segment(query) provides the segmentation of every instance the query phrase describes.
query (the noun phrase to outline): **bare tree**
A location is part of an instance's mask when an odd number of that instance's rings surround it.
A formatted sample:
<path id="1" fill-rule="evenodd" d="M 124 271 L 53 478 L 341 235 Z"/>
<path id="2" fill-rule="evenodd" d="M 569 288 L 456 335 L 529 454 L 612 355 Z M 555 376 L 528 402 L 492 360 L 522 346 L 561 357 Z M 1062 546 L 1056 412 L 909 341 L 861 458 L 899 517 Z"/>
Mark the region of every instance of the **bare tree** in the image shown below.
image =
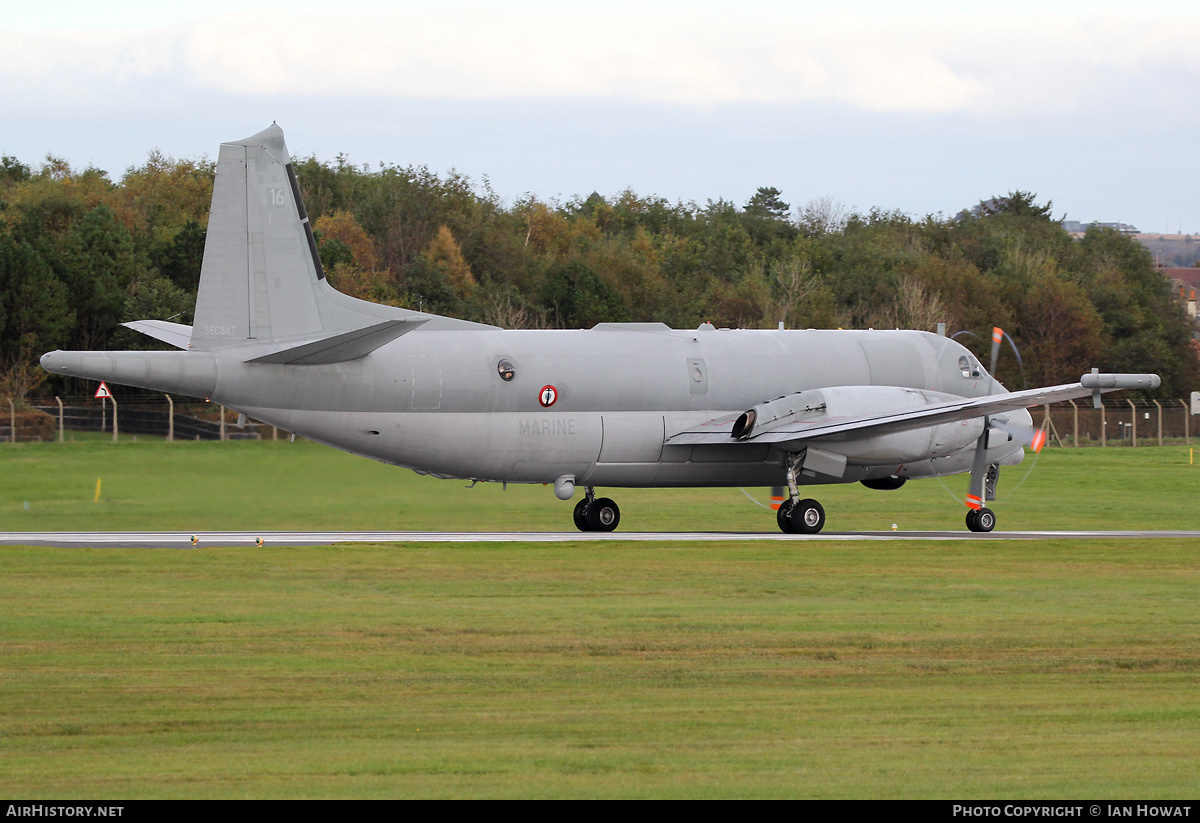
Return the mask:
<path id="1" fill-rule="evenodd" d="M 936 331 L 937 323 L 947 321 L 947 308 L 940 295 L 929 291 L 920 281 L 907 276 L 900 279 L 898 294 L 898 308 L 906 328 L 927 331 Z"/>
<path id="2" fill-rule="evenodd" d="M 803 302 L 806 297 L 818 289 L 820 285 L 820 279 L 812 270 L 811 261 L 806 257 L 792 257 L 776 262 L 770 268 L 774 297 L 766 308 L 766 320 L 773 324 L 789 322 L 789 317 Z"/>
<path id="3" fill-rule="evenodd" d="M 488 294 L 483 310 L 483 322 L 506 329 L 528 329 L 549 328 L 545 312 L 514 299 L 511 290 L 506 289 Z"/>
<path id="4" fill-rule="evenodd" d="M 948 308 L 940 295 L 930 291 L 917 279 L 907 276 L 902 276 L 898 284 L 895 301 L 891 305 L 878 307 L 868 313 L 870 327 L 881 329 L 900 328 L 927 331 L 934 331 L 938 323 L 947 321 Z"/>
<path id="5" fill-rule="evenodd" d="M 841 202 L 827 195 L 822 197 L 811 200 L 804 206 L 799 209 L 799 227 L 812 236 L 824 236 L 840 232 L 845 226 L 847 218 L 847 207 Z"/>

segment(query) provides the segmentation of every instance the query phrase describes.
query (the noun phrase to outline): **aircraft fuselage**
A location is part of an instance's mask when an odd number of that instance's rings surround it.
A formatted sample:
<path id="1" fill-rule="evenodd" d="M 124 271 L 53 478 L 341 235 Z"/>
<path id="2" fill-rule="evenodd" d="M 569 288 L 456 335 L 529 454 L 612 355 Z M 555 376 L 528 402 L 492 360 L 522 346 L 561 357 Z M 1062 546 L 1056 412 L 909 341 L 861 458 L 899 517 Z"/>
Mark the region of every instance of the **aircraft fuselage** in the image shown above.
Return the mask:
<path id="1" fill-rule="evenodd" d="M 911 331 L 674 330 L 660 324 L 602 324 L 593 329 L 552 331 L 431 330 L 408 334 L 357 360 L 323 365 L 289 365 L 248 362 L 272 347 L 252 342 L 212 351 L 152 354 L 159 363 L 114 378 L 121 353 L 88 355 L 108 379 L 170 392 L 200 394 L 251 417 L 338 448 L 433 475 L 498 481 L 547 483 L 569 475 L 579 484 L 617 486 L 702 486 L 782 484 L 785 471 L 781 452 L 770 445 L 673 445 L 664 443 L 672 434 L 707 420 L 744 412 L 747 397 L 768 399 L 806 391 L 820 391 L 826 415 L 854 415 L 941 400 L 949 396 L 976 397 L 1004 391 L 960 344 L 937 335 Z M 843 482 L 892 476 L 917 477 L 965 472 L 983 425 L 979 418 L 897 433 L 820 441 L 821 448 L 848 458 L 842 476 L 807 473 L 801 483 Z M 990 463 L 1016 463 L 1024 451 L 1006 440 L 988 448 Z M 1028 424 L 1027 411 L 1015 415 Z"/>

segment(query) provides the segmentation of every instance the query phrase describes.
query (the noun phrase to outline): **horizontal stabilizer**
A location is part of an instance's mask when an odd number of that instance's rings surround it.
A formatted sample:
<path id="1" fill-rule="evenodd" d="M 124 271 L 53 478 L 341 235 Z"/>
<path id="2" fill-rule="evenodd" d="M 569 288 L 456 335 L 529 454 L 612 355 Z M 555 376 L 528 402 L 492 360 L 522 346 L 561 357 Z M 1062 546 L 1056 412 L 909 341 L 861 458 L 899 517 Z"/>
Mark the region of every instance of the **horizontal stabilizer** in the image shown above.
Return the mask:
<path id="1" fill-rule="evenodd" d="M 294 365 L 322 365 L 356 360 L 428 322 L 428 320 L 390 320 L 368 327 L 347 332 L 252 359 L 245 362 L 254 363 Z"/>
<path id="2" fill-rule="evenodd" d="M 193 330 L 191 326 L 159 320 L 140 320 L 123 323 L 124 326 L 184 350 L 188 349 Z"/>

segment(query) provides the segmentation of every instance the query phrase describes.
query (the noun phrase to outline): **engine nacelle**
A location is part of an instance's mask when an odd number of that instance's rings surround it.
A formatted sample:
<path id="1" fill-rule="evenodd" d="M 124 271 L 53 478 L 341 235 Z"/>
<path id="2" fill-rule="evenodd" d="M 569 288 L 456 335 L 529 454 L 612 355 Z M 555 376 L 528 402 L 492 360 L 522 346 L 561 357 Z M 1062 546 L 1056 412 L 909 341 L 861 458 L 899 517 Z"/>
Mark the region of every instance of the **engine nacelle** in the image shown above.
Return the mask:
<path id="1" fill-rule="evenodd" d="M 812 416 L 820 413 L 826 407 L 821 391 L 807 391 L 784 396 L 755 406 L 745 412 L 736 420 L 732 429 L 732 436 L 737 439 L 744 440 L 752 436 L 774 430 L 781 426 L 799 419 L 806 415 Z"/>
<path id="2" fill-rule="evenodd" d="M 977 418 L 867 437 L 858 436 L 823 439 L 817 444 L 822 449 L 843 455 L 855 464 L 886 466 L 946 457 L 973 446 L 983 433 L 983 418 Z M 883 386 L 849 386 L 820 389 L 825 405 L 822 416 L 826 419 L 869 417 L 874 414 L 885 414 L 918 409 L 925 406 L 962 399 L 956 396 L 935 391 Z M 1019 449 L 1019 445 L 1008 443 L 995 439 L 996 455 Z M 1027 412 L 1009 412 L 1010 417 L 1028 416 Z"/>

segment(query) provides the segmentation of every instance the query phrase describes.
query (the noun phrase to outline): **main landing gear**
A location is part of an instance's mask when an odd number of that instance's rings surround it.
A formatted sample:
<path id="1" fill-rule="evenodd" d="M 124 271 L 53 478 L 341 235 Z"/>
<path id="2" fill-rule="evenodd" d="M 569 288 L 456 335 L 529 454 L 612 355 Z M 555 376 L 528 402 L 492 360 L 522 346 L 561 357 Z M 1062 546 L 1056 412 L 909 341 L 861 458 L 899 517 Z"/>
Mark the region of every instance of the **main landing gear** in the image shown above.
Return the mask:
<path id="1" fill-rule="evenodd" d="M 620 521 L 620 511 L 614 500 L 607 498 L 596 498 L 593 487 L 587 486 L 585 490 L 585 496 L 574 508 L 573 516 L 575 525 L 580 531 L 611 532 L 616 529 Z"/>
<path id="2" fill-rule="evenodd" d="M 777 512 L 777 520 L 780 530 L 788 534 L 815 534 L 820 532 L 825 522 L 825 514 L 822 506 L 815 499 L 806 499 L 798 500 L 790 498 L 783 502 Z"/>
<path id="3" fill-rule="evenodd" d="M 787 455 L 787 484 L 789 496 L 780 506 L 777 512 L 777 523 L 782 532 L 789 534 L 818 534 L 825 524 L 825 513 L 822 506 L 814 499 L 800 499 L 796 477 L 803 466 L 807 450 Z"/>

